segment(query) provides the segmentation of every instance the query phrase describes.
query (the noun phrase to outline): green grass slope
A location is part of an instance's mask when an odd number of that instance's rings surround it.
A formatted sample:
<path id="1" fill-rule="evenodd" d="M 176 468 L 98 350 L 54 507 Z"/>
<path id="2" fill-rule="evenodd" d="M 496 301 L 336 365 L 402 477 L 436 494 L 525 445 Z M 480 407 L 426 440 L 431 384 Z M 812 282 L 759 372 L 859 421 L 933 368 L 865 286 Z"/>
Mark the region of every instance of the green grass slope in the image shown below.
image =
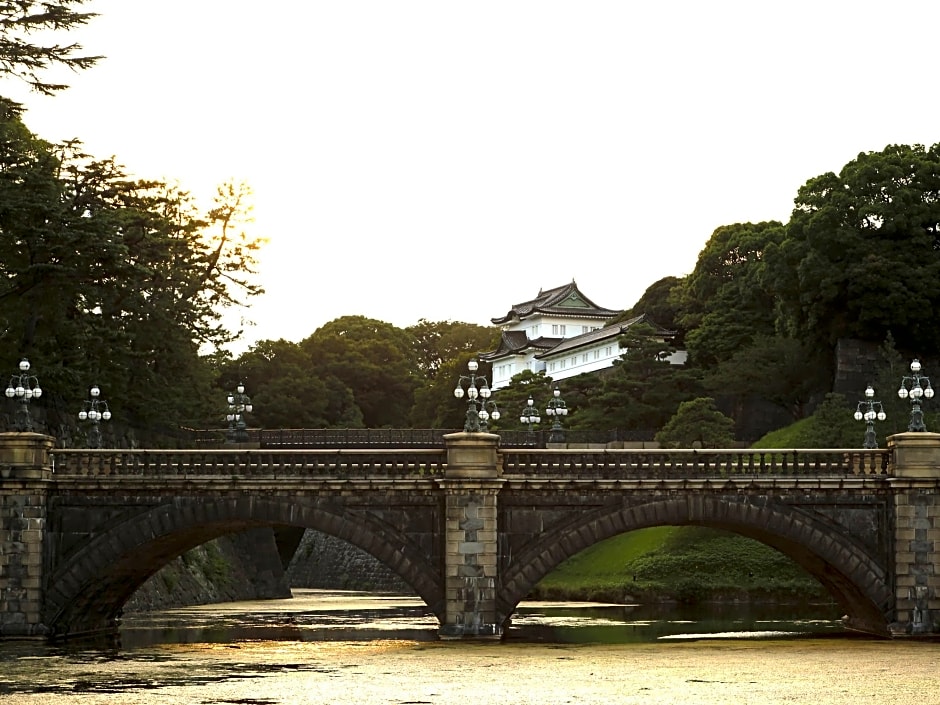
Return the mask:
<path id="1" fill-rule="evenodd" d="M 826 593 L 820 584 L 784 555 L 759 542 L 727 532 L 701 527 L 685 527 L 657 527 L 635 531 L 614 537 L 589 548 L 565 562 L 541 581 L 530 595 L 530 599 L 599 601 L 621 603 L 673 600 L 688 603 L 735 600 L 769 601 L 826 600 Z"/>
<path id="2" fill-rule="evenodd" d="M 828 597 L 822 585 L 780 552 L 757 541 L 728 532 L 694 526 L 678 527 L 664 526 L 644 529 L 616 536 L 587 549 L 565 562 L 544 578 L 529 595 L 529 599 L 576 600 L 615 602 L 649 602 L 667 600 L 690 602 L 721 600 L 828 601 Z M 810 430 L 811 419 L 804 419 L 788 426 L 771 432 L 754 444 L 755 448 L 800 448 Z"/>

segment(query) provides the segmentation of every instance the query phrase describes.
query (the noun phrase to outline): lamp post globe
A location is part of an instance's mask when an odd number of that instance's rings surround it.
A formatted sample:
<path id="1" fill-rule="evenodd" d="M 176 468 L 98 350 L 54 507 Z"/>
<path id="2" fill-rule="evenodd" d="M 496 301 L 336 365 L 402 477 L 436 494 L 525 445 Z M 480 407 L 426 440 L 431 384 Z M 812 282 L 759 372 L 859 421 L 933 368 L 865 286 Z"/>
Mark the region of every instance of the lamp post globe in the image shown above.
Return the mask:
<path id="1" fill-rule="evenodd" d="M 902 399 L 909 399 L 911 406 L 911 416 L 908 431 L 915 432 L 923 432 L 927 430 L 924 421 L 921 405 L 923 400 L 933 399 L 934 393 L 929 378 L 921 374 L 922 366 L 917 358 L 910 363 L 911 375 L 902 377 L 901 383 L 897 395 Z"/>
<path id="2" fill-rule="evenodd" d="M 14 416 L 14 426 L 17 431 L 26 432 L 33 432 L 33 424 L 29 409 L 30 400 L 40 398 L 43 392 L 35 375 L 30 374 L 31 365 L 27 359 L 23 358 L 18 365 L 18 372 L 12 375 L 4 393 L 7 398 L 18 402 L 18 406 Z"/>
<path id="3" fill-rule="evenodd" d="M 245 392 L 246 388 L 243 382 L 239 382 L 236 386 L 235 391 L 227 394 L 228 411 L 226 418 L 228 425 L 227 440 L 231 443 L 246 443 L 249 439 L 245 417 L 245 413 L 252 413 L 253 407 L 250 397 Z"/>
<path id="4" fill-rule="evenodd" d="M 874 424 L 876 420 L 883 421 L 887 418 L 880 401 L 874 401 L 875 392 L 872 386 L 868 385 L 865 391 L 865 400 L 858 402 L 857 408 L 853 418 L 858 421 L 864 421 L 866 424 L 866 430 L 863 443 L 863 447 L 867 449 L 873 449 L 878 447 Z"/>
<path id="5" fill-rule="evenodd" d="M 566 436 L 561 421 L 562 417 L 566 416 L 568 413 L 567 405 L 563 399 L 558 385 L 556 384 L 553 389 L 553 396 L 547 404 L 546 414 L 553 419 L 553 423 L 548 440 L 551 443 L 564 443 Z"/>
<path id="6" fill-rule="evenodd" d="M 535 445 L 535 434 L 532 428 L 539 424 L 541 420 L 538 411 L 535 407 L 534 399 L 530 394 L 519 418 L 521 423 L 527 426 L 527 434 L 526 441 L 528 445 Z"/>
<path id="7" fill-rule="evenodd" d="M 90 426 L 86 434 L 86 441 L 89 448 L 100 448 L 102 444 L 102 436 L 99 424 L 103 421 L 108 421 L 113 417 L 107 402 L 101 399 L 101 389 L 96 383 L 89 390 L 89 399 L 83 402 L 83 408 L 78 414 L 78 419 L 83 422 L 90 422 Z"/>
<path id="8" fill-rule="evenodd" d="M 492 393 L 485 376 L 476 374 L 480 364 L 472 358 L 468 363 L 469 375 L 461 375 L 458 380 L 453 393 L 457 399 L 467 398 L 467 408 L 465 416 L 464 431 L 469 433 L 486 432 L 488 420 L 498 421 L 500 413 L 495 402 L 490 400 Z"/>

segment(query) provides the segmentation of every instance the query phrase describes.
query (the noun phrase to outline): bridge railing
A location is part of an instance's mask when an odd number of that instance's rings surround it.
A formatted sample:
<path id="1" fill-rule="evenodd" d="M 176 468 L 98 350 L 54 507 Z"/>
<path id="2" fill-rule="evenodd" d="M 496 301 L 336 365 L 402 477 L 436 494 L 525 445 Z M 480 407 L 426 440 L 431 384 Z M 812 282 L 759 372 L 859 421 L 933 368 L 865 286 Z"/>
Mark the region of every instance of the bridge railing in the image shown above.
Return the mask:
<path id="1" fill-rule="evenodd" d="M 194 450 L 57 449 L 52 451 L 53 473 L 57 476 L 235 476 L 353 478 L 393 478 L 435 476 L 443 475 L 447 458 L 444 449 L 373 450 L 282 450 L 230 449 Z"/>
<path id="2" fill-rule="evenodd" d="M 531 477 L 561 477 L 575 479 L 671 479 L 742 476 L 891 476 L 890 452 L 883 449 L 824 449 L 762 450 L 758 449 L 598 450 L 500 448 L 504 474 Z M 364 478 L 429 477 L 443 475 L 447 464 L 445 449 L 332 449 L 328 450 L 294 449 L 176 449 L 172 450 L 76 449 L 56 449 L 52 451 L 53 470 L 57 476 L 233 476 Z"/>
<path id="3" fill-rule="evenodd" d="M 506 449 L 501 451 L 504 474 L 531 477 L 560 477 L 580 479 L 684 479 L 738 476 L 823 476 L 890 475 L 890 452 L 883 449 L 864 450 L 856 449 L 796 449 L 790 450 L 730 449 L 622 450 L 614 449 L 585 451 L 577 450 L 538 450 Z"/>
<path id="4" fill-rule="evenodd" d="M 439 448 L 444 446 L 444 435 L 460 432 L 460 428 L 442 429 L 346 428 L 308 429 L 274 429 L 246 428 L 247 442 L 266 448 Z M 651 442 L 656 429 L 625 430 L 619 429 L 596 431 L 580 429 L 565 431 L 567 442 L 579 444 L 603 444 L 619 442 Z M 502 429 L 496 432 L 500 437 L 500 447 L 514 447 L 545 448 L 553 433 L 550 429 L 541 428 L 531 431 Z M 183 429 L 189 444 L 196 448 L 224 448 L 229 439 L 230 430 L 223 428 Z"/>
<path id="5" fill-rule="evenodd" d="M 374 428 L 356 429 L 339 428 L 335 429 L 263 429 L 258 432 L 258 441 L 263 448 L 290 447 L 394 448 L 444 448 L 444 435 L 456 432 L 458 429 L 408 429 Z"/>

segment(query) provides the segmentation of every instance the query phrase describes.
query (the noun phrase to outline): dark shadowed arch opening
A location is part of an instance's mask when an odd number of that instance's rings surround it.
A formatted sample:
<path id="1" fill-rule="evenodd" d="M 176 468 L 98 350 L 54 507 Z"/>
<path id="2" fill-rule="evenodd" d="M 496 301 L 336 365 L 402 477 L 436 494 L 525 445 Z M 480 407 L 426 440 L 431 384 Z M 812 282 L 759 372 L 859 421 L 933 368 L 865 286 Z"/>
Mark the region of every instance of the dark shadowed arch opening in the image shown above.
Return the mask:
<path id="1" fill-rule="evenodd" d="M 537 541 L 518 554 L 503 575 L 501 589 L 497 591 L 497 610 L 502 619 L 507 620 L 520 602 L 542 578 L 567 559 L 592 545 L 616 535 L 647 527 L 695 525 L 727 530 L 769 545 L 787 556 L 820 582 L 847 615 L 849 626 L 874 634 L 887 635 L 893 608 L 893 596 L 888 584 L 887 568 L 879 563 L 866 549 L 849 537 L 835 533 L 818 519 L 796 509 L 782 505 L 761 505 L 730 501 L 704 496 L 656 501 L 632 507 L 584 513 L 575 521 L 538 537 Z"/>
<path id="2" fill-rule="evenodd" d="M 90 540 L 57 566 L 47 585 L 44 622 L 53 638 L 114 629 L 124 603 L 150 576 L 179 555 L 212 539 L 251 528 L 269 526 L 293 526 L 314 529 L 340 538 L 372 555 L 403 579 L 441 621 L 443 616 L 443 594 L 438 567 L 428 563 L 421 550 L 408 535 L 381 521 L 377 516 L 350 515 L 322 500 L 307 506 L 289 500 L 246 498 L 237 502 L 208 502 L 204 500 L 177 499 L 149 508 Z"/>

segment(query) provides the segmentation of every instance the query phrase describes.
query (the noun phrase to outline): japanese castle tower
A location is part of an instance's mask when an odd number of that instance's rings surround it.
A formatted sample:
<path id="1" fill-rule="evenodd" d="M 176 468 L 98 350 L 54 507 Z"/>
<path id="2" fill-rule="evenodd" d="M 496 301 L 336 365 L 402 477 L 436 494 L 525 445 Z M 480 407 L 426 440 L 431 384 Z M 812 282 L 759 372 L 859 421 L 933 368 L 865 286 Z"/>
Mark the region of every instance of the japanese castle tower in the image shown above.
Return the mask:
<path id="1" fill-rule="evenodd" d="M 532 300 L 513 305 L 505 315 L 490 320 L 503 329 L 497 350 L 479 355 L 480 359 L 492 364 L 492 389 L 496 390 L 509 384 L 513 376 L 527 370 L 542 372 L 557 381 L 610 367 L 622 354 L 618 340 L 628 327 L 644 320 L 644 315 L 613 325 L 606 325 L 623 312 L 598 306 L 585 296 L 574 281 L 567 285 L 542 291 Z"/>

